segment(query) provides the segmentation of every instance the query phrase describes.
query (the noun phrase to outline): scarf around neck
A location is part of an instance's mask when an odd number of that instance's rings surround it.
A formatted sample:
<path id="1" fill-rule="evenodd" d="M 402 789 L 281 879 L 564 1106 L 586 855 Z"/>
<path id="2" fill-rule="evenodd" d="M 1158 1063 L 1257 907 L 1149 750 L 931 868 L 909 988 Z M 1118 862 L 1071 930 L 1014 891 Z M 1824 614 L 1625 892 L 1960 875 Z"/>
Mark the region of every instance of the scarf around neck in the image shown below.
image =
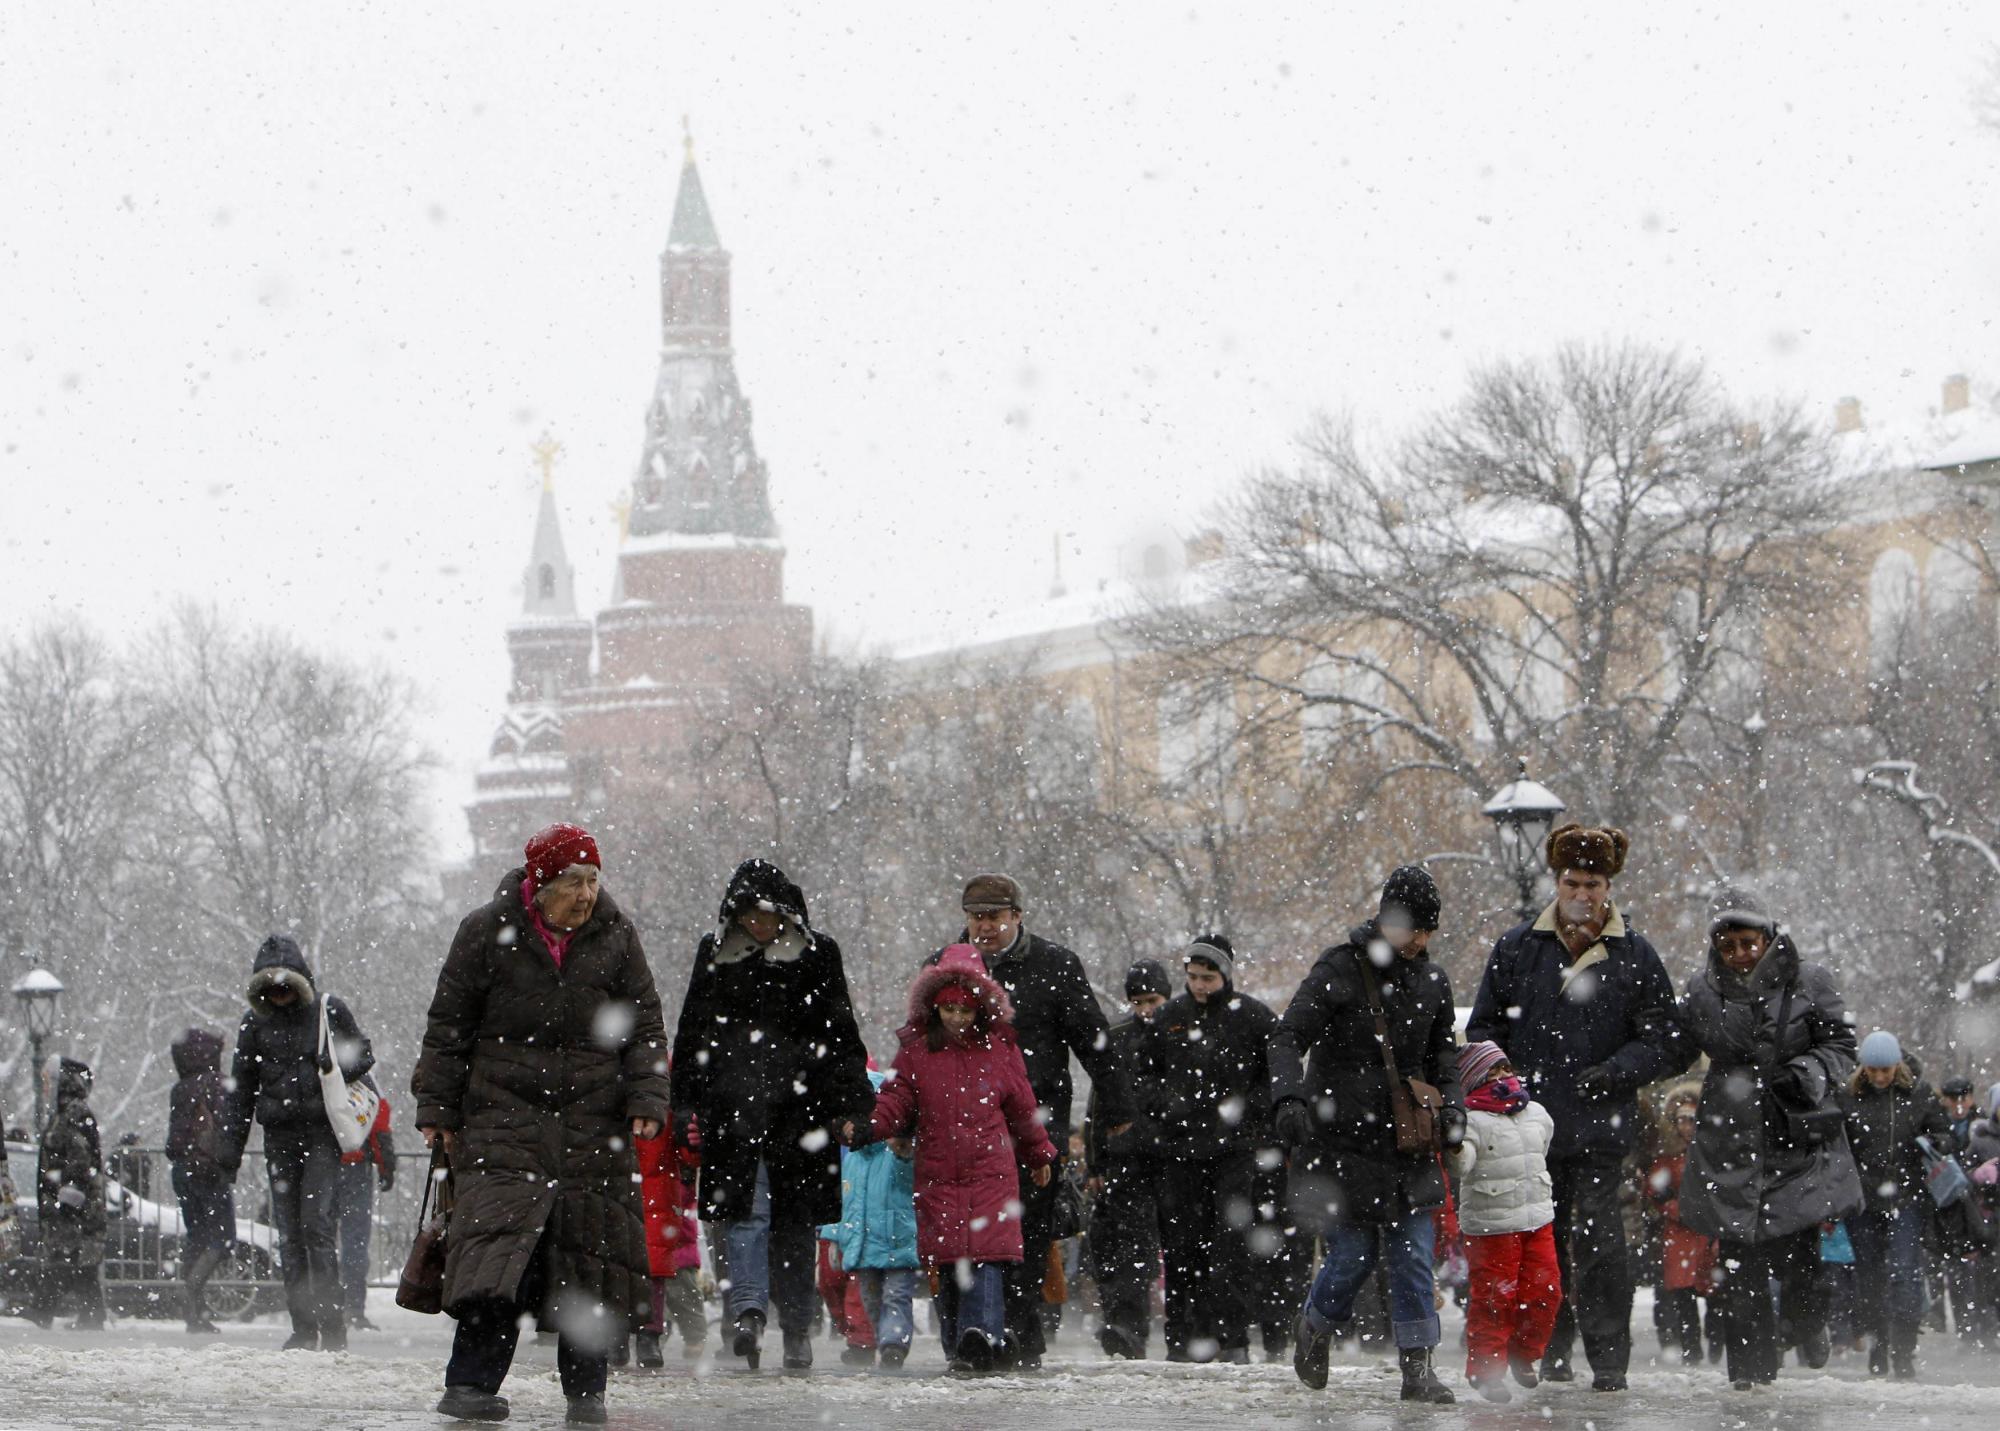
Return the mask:
<path id="1" fill-rule="evenodd" d="M 1465 1104 L 1468 1109 L 1506 1116 L 1518 1114 L 1531 1100 L 1528 1092 L 1519 1076 L 1509 1076 L 1490 1080 L 1465 1095 Z"/>

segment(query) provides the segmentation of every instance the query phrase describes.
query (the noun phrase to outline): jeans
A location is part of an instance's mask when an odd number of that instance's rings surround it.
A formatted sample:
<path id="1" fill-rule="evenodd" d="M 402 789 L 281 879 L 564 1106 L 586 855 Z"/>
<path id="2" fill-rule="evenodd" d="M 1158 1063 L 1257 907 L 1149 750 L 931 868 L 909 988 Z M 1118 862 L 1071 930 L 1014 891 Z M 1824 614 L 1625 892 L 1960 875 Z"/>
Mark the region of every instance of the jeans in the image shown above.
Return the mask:
<path id="1" fill-rule="evenodd" d="M 1253 1220 L 1254 1155 L 1243 1151 L 1215 1158 L 1166 1160 L 1159 1186 L 1159 1222 L 1165 1257 L 1166 1335 L 1170 1354 L 1190 1353 L 1200 1359 L 1249 1346 L 1251 1268 L 1246 1235 Z"/>
<path id="2" fill-rule="evenodd" d="M 1564 1297 L 1546 1352 L 1546 1362 L 1569 1365 L 1578 1332 L 1594 1373 L 1623 1375 L 1628 1371 L 1631 1353 L 1630 1325 L 1634 1291 L 1619 1193 L 1622 1182 L 1621 1159 L 1610 1155 L 1587 1155 L 1549 1163 L 1555 1202 L 1554 1230 Z"/>
<path id="3" fill-rule="evenodd" d="M 965 1330 L 982 1330 L 997 1348 L 1008 1335 L 1006 1316 L 1007 1271 L 1015 1264 L 961 1262 L 940 1269 L 937 1308 L 943 1345 L 948 1356 L 954 1353 Z"/>
<path id="4" fill-rule="evenodd" d="M 1307 1298 L 1306 1320 L 1315 1332 L 1326 1333 L 1351 1321 L 1356 1296 L 1373 1271 L 1386 1246 L 1392 1326 L 1396 1346 L 1403 1349 L 1429 1349 L 1440 1343 L 1441 1331 L 1434 1299 L 1433 1261 L 1435 1230 L 1431 1212 L 1413 1212 L 1399 1224 L 1381 1225 L 1343 1221 L 1330 1224 L 1325 1232 L 1326 1256 Z"/>
<path id="5" fill-rule="evenodd" d="M 339 1274 L 338 1229 L 338 1190 L 340 1151 L 331 1127 L 322 1119 L 317 1124 L 265 1129 L 265 1157 L 271 1185 L 273 1217 L 278 1235 L 280 1262 L 293 1331 L 296 1336 L 344 1336 L 345 1326 Z"/>
<path id="6" fill-rule="evenodd" d="M 908 1348 L 913 1338 L 913 1303 L 916 1270 L 905 1268 L 862 1268 L 852 1273 L 858 1281 L 864 1310 L 875 1329 L 877 1345 L 883 1347 L 898 1346 Z"/>
<path id="7" fill-rule="evenodd" d="M 349 1317 L 359 1316 L 365 1311 L 370 1265 L 370 1249 L 377 1170 L 373 1163 L 365 1159 L 341 1165 L 338 1179 L 339 1201 L 339 1251 L 344 1308 Z"/>
<path id="8" fill-rule="evenodd" d="M 1777 1378 L 1785 1345 L 1802 1343 L 1826 1324 L 1828 1297 L 1820 1254 L 1818 1226 L 1813 1226 L 1786 1236 L 1755 1244 L 1721 1241 L 1716 1262 L 1722 1280 L 1718 1295 L 1723 1314 L 1728 1374 L 1732 1382 L 1771 1383 Z M 1698 1359 L 1701 1344 L 1697 1320 L 1691 1341 L 1683 1332 L 1683 1356 Z M 1777 1281 L 1780 1295 L 1774 1307 L 1770 1283 Z"/>
<path id="9" fill-rule="evenodd" d="M 1855 1255 L 1860 1327 L 1888 1345 L 1905 1350 L 1914 1349 L 1927 1302 L 1923 1277 L 1923 1208 L 1908 1198 L 1887 1209 L 1867 1211 L 1846 1220 Z"/>
<path id="10" fill-rule="evenodd" d="M 514 1300 L 492 1297 L 468 1300 L 457 1312 L 458 1322 L 445 1375 L 446 1387 L 465 1386 L 496 1395 L 510 1368 L 519 1339 L 521 1318 L 538 1313 L 547 1291 L 547 1234 L 531 1255 Z M 608 1373 L 608 1346 L 579 1344 L 567 1330 L 559 1330 L 557 1361 L 562 1390 L 570 1397 L 604 1391 Z"/>
<path id="11" fill-rule="evenodd" d="M 792 1333 L 810 1333 L 815 1295 L 815 1224 L 799 1217 L 778 1198 L 775 1203 L 767 1164 L 759 1161 L 750 1216 L 722 1223 L 729 1280 L 724 1299 L 725 1315 L 732 1322 L 748 1311 L 764 1312 L 775 1291 L 781 1330 Z"/>

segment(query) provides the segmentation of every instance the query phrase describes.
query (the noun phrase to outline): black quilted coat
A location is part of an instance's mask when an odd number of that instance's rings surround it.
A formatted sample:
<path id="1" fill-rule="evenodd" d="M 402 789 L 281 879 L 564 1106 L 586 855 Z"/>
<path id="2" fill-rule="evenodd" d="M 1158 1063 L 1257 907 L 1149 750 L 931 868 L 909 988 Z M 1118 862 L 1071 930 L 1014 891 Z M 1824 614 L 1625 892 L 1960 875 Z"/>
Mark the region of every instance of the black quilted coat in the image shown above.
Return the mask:
<path id="1" fill-rule="evenodd" d="M 607 892 L 600 892 L 591 917 L 574 935 L 560 969 L 527 916 L 519 868 L 506 876 L 492 902 L 468 915 L 458 928 L 439 977 L 413 1082 L 417 1126 L 456 1130 L 460 1139 L 444 1293 L 447 1312 L 478 1296 L 515 1297 L 538 1242 L 549 1237 L 544 1324 L 553 1324 L 565 1308 L 603 1307 L 618 1322 L 650 1311 L 649 1267 L 629 1119 L 667 1119 L 666 1043 L 660 1004 L 638 935 Z"/>

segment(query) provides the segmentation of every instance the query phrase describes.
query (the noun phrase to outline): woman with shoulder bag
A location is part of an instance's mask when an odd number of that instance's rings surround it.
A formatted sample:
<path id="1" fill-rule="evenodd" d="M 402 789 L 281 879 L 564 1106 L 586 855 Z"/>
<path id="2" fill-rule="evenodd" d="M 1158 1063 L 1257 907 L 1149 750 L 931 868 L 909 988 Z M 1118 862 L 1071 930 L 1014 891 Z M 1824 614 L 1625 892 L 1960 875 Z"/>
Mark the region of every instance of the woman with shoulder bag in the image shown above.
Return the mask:
<path id="1" fill-rule="evenodd" d="M 1680 999 L 1681 1024 L 1711 1061 L 1698 1102 L 1698 1122 L 1679 1186 L 1678 1213 L 1685 1228 L 1719 1240 L 1717 1261 L 1730 1381 L 1738 1391 L 1775 1381 L 1784 1345 L 1796 1345 L 1808 1367 L 1823 1367 L 1830 1352 L 1819 1246 L 1820 1224 L 1848 1217 L 1862 1206 L 1860 1179 L 1842 1125 L 1839 1097 L 1854 1066 L 1855 1039 L 1830 971 L 1805 961 L 1761 899 L 1746 887 L 1723 885 L 1711 897 L 1708 959 Z M 1781 1329 L 1767 1288 L 1774 1277 L 1781 1285 L 1786 1327 Z"/>

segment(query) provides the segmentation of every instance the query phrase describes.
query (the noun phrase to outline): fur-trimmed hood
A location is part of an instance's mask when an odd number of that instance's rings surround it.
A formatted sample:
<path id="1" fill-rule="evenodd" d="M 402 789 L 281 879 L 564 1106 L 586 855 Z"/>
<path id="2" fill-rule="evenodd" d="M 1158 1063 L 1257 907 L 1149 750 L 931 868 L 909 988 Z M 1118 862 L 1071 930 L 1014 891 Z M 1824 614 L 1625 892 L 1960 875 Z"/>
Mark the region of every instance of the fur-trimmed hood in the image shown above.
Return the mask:
<path id="1" fill-rule="evenodd" d="M 942 988 L 954 984 L 964 985 L 979 996 L 980 1003 L 975 1028 L 983 1035 L 995 1024 L 1013 1024 L 1014 1009 L 1006 990 L 992 978 L 979 951 L 971 944 L 957 944 L 944 949 L 936 964 L 921 969 L 912 983 L 907 1004 L 910 1027 L 919 1031 L 926 1028 L 934 997 Z"/>
<path id="2" fill-rule="evenodd" d="M 290 934 L 274 933 L 266 938 L 256 954 L 246 997 L 251 1007 L 260 1014 L 270 1015 L 282 1012 L 269 1001 L 269 994 L 280 985 L 292 988 L 297 996 L 292 1009 L 309 1008 L 315 1000 L 316 988 L 311 971 L 298 942 Z"/>
<path id="3" fill-rule="evenodd" d="M 719 908 L 714 957 L 719 964 L 733 963 L 760 951 L 769 959 L 784 962 L 795 961 L 814 946 L 816 938 L 809 921 L 805 897 L 799 887 L 779 868 L 765 860 L 754 858 L 741 863 L 733 873 Z M 778 915 L 785 926 L 771 943 L 758 946 L 737 922 L 737 916 L 754 908 Z"/>

